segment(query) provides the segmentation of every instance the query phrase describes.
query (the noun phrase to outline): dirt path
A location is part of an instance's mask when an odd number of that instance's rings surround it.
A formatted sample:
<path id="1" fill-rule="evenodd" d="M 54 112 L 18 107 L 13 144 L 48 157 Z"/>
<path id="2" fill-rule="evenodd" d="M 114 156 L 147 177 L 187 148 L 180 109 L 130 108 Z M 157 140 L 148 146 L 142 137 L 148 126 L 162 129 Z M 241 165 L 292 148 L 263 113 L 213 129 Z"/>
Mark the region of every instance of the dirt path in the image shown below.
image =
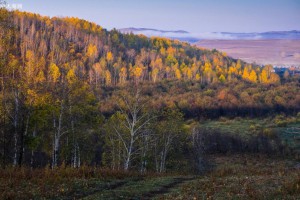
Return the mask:
<path id="1" fill-rule="evenodd" d="M 102 186 L 95 190 L 91 192 L 86 192 L 82 191 L 79 195 L 72 195 L 69 199 L 103 199 L 107 200 L 112 199 L 114 200 L 119 199 L 136 199 L 134 200 L 143 199 L 151 199 L 163 197 L 163 195 L 170 193 L 174 189 L 178 187 L 183 183 L 194 180 L 196 177 L 159 177 L 155 178 L 133 179 L 124 181 L 107 186 L 104 187 Z"/>
<path id="2" fill-rule="evenodd" d="M 197 179 L 194 177 L 182 177 L 178 178 L 175 178 L 173 182 L 167 185 L 162 186 L 162 187 L 157 190 L 149 191 L 149 192 L 144 194 L 142 199 L 146 199 L 145 200 L 149 199 L 153 199 L 153 198 L 161 196 L 167 194 L 173 189 L 184 183 L 188 181 L 191 181 Z"/>
<path id="3" fill-rule="evenodd" d="M 96 187 L 94 191 L 87 192 L 83 190 L 79 193 L 72 194 L 68 195 L 69 196 L 61 199 L 68 200 L 81 199 L 86 197 L 91 196 L 97 193 L 101 192 L 105 190 L 112 190 L 112 191 L 121 187 L 127 183 L 130 181 L 128 180 L 123 180 L 125 181 L 122 181 L 114 183 L 108 183 L 104 186 Z M 131 181 L 136 182 L 143 180 L 144 179 L 132 179 L 134 180 L 130 180 Z"/>

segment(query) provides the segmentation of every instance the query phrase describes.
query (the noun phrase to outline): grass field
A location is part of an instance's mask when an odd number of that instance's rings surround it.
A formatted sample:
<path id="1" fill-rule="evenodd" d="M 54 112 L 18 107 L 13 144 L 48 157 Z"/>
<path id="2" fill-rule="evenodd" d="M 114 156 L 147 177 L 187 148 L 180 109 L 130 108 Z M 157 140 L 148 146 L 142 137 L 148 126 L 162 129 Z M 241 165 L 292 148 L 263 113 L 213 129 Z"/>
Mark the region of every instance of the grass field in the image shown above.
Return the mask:
<path id="1" fill-rule="evenodd" d="M 162 199 L 242 199 L 300 199 L 300 170 L 295 168 L 297 162 L 293 160 L 274 158 L 269 158 L 265 156 L 251 155 L 236 155 L 232 156 L 218 156 L 213 158 L 217 167 L 210 173 L 204 176 L 182 184 L 179 188 L 175 189 L 171 192 L 160 197 Z"/>
<path id="2" fill-rule="evenodd" d="M 219 131 L 223 133 L 229 134 L 238 135 L 246 139 L 250 137 L 258 134 L 263 133 L 271 137 L 271 136 L 275 134 L 279 136 L 283 143 L 287 145 L 290 148 L 300 153 L 300 121 L 299 117 L 287 117 L 279 115 L 274 118 L 249 119 L 239 118 L 233 119 L 229 119 L 223 118 L 218 120 L 208 121 L 204 121 L 200 123 L 201 128 L 202 127 L 210 130 L 214 129 Z"/>
<path id="3" fill-rule="evenodd" d="M 112 176 L 99 175 L 102 173 L 106 173 L 98 170 L 97 174 L 90 176 L 86 176 L 76 169 L 60 169 L 51 172 L 51 176 L 46 175 L 47 172 L 36 170 L 31 172 L 30 170 L 26 169 L 17 170 L 1 171 L 0 186 L 0 199 L 106 199 L 148 199 L 153 198 L 161 194 L 168 193 L 170 188 L 175 187 L 181 183 L 192 179 L 191 176 L 160 175 L 156 174 L 140 175 L 136 173 L 129 173 L 117 172 Z M 78 175 L 71 175 L 77 171 Z M 2 174 L 6 172 L 6 176 Z"/>
<path id="4" fill-rule="evenodd" d="M 49 176 L 37 171 L 31 172 L 25 170 L 16 172 L 12 174 L 1 175 L 0 183 L 0 199 L 108 199 L 214 199 L 300 199 L 300 176 L 299 163 L 295 160 L 275 157 L 271 158 L 264 155 L 240 155 L 224 155 L 214 156 L 209 159 L 215 166 L 212 171 L 200 176 L 160 175 L 150 174 L 142 176 L 135 173 L 127 173 L 116 172 L 106 176 L 99 171 L 94 175 L 82 175 L 86 172 L 77 171 L 77 175 L 71 175 L 77 170 L 69 169 L 60 169 Z M 30 178 L 30 174 L 37 176 Z"/>

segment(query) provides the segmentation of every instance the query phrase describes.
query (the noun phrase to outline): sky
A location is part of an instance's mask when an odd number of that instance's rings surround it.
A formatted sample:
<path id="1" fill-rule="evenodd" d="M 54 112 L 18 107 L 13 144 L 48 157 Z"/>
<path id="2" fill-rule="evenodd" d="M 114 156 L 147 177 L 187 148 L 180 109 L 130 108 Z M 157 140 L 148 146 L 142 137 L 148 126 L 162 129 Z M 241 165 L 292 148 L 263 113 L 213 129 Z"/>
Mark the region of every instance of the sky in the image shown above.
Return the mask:
<path id="1" fill-rule="evenodd" d="M 82 18 L 96 23 L 107 29 L 135 27 L 138 28 L 152 28 L 164 30 L 185 30 L 192 33 L 215 32 L 255 32 L 278 31 L 300 30 L 300 0 L 79 0 L 74 0 L 70 1 L 64 0 L 5 0 L 10 5 L 17 4 L 22 6 L 22 10 L 37 13 L 51 17 L 56 16 L 66 17 L 71 16 Z"/>

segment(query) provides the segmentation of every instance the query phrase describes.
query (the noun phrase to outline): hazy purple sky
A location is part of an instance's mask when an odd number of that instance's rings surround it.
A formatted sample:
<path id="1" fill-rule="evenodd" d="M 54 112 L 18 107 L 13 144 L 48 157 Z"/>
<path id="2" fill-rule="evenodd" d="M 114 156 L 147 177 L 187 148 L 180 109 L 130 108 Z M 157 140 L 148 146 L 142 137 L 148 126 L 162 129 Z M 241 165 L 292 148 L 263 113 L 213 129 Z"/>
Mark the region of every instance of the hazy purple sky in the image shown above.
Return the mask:
<path id="1" fill-rule="evenodd" d="M 238 32 L 256 32 L 286 30 L 300 30 L 300 0 L 146 0 L 74 0 L 70 1 L 64 0 L 6 0 L 10 4 L 22 4 L 23 10 L 38 13 L 49 16 L 74 16 L 95 22 L 107 29 L 115 28 L 138 27 L 154 28 L 166 30 L 186 30 L 194 33 L 219 31 Z"/>

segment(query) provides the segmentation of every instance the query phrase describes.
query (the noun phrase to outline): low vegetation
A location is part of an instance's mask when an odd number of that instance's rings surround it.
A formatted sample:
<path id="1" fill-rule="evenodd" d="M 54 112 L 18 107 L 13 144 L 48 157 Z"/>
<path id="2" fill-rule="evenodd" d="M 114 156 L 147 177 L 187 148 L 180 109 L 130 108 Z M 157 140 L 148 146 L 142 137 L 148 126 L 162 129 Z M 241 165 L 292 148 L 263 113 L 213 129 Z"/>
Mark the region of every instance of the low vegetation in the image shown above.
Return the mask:
<path id="1" fill-rule="evenodd" d="M 161 196 L 161 199 L 242 199 L 299 199 L 300 195 L 300 177 L 299 164 L 294 160 L 266 156 L 265 155 L 254 155 L 245 155 L 215 156 L 212 158 L 216 167 L 213 171 L 195 180 L 182 184 L 180 188 L 175 188 L 171 193 Z"/>
<path id="2" fill-rule="evenodd" d="M 63 166 L 54 170 L 48 169 L 36 169 L 32 170 L 23 168 L 19 169 L 13 168 L 5 171 L 1 170 L 0 189 L 0 199 L 133 199 L 210 199 L 298 199 L 300 196 L 300 180 L 299 163 L 297 160 L 274 156 L 269 156 L 257 154 L 246 154 L 224 155 L 214 155 L 209 157 L 209 161 L 211 165 L 210 169 L 204 174 L 200 176 L 193 176 L 170 174 L 155 174 L 151 173 L 142 175 L 135 172 L 129 172 L 99 169 L 87 167 L 83 167 L 76 169 Z"/>
<path id="3" fill-rule="evenodd" d="M 55 169 L 46 168 L 40 169 L 16 168 L 12 168 L 0 171 L 0 198 L 3 199 L 77 199 L 124 199 L 143 197 L 150 197 L 164 192 L 167 188 L 172 187 L 185 180 L 191 177 L 185 177 L 174 174 L 161 174 L 149 173 L 141 175 L 140 173 L 119 171 L 108 169 L 100 169 L 84 166 L 83 166 L 78 169 L 62 166 Z"/>

